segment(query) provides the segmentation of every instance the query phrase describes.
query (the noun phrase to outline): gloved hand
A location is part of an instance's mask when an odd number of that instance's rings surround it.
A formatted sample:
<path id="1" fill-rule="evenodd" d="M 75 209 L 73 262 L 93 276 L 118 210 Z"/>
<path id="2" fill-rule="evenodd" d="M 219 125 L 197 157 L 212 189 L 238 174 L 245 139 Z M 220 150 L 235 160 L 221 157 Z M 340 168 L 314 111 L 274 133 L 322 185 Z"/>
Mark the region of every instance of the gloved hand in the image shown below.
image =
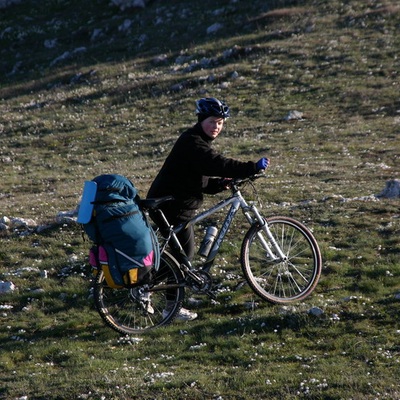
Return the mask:
<path id="1" fill-rule="evenodd" d="M 268 159 L 263 157 L 256 163 L 256 167 L 258 171 L 264 170 L 267 169 L 268 165 L 269 165 L 269 161 Z"/>

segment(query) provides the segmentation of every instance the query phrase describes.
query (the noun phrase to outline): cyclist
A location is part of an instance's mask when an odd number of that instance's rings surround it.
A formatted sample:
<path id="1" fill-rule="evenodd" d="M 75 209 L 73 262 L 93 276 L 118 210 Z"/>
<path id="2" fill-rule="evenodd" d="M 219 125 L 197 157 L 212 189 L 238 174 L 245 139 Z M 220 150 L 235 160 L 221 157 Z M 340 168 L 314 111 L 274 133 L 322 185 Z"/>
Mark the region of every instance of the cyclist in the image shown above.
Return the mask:
<path id="1" fill-rule="evenodd" d="M 255 162 L 250 161 L 244 162 L 225 157 L 217 152 L 212 147 L 212 143 L 218 136 L 223 128 L 224 122 L 230 115 L 230 109 L 224 102 L 214 98 L 202 98 L 196 102 L 196 112 L 198 120 L 196 124 L 182 133 L 177 140 L 150 188 L 146 197 L 151 198 L 173 195 L 174 200 L 166 202 L 160 207 L 169 222 L 174 225 L 190 220 L 201 205 L 203 200 L 203 193 L 210 194 L 215 194 L 225 189 L 229 178 L 245 178 L 267 168 L 270 161 L 264 157 Z M 192 226 L 182 230 L 177 236 L 187 256 L 190 260 L 194 255 L 195 244 L 194 239 L 194 230 Z M 192 320 L 197 318 L 197 314 L 183 308 L 177 318 L 183 320 Z"/>

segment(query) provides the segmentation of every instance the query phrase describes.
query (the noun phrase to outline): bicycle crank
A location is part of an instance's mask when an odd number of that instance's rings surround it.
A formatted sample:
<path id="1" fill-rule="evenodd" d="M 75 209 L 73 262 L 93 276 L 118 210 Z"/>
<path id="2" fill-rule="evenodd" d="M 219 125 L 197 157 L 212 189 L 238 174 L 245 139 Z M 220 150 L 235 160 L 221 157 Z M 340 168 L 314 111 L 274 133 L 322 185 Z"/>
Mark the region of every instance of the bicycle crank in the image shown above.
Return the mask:
<path id="1" fill-rule="evenodd" d="M 201 293 L 205 293 L 213 299 L 216 299 L 216 297 L 211 291 L 212 284 L 212 280 L 211 276 L 208 272 L 200 270 L 195 271 L 191 271 L 187 280 L 188 286 L 195 292 Z"/>

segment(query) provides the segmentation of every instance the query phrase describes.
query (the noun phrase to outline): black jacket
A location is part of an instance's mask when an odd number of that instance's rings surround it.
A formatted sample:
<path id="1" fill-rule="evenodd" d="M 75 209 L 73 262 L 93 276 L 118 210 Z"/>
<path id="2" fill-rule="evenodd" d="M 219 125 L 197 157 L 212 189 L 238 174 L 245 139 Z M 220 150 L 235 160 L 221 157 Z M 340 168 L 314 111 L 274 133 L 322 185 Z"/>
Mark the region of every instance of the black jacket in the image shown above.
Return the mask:
<path id="1" fill-rule="evenodd" d="M 182 133 L 176 142 L 160 171 L 150 187 L 147 197 L 151 198 L 173 195 L 175 199 L 174 204 L 169 204 L 170 211 L 180 220 L 189 219 L 200 206 L 203 200 L 203 193 L 217 193 L 223 189 L 220 184 L 220 179 L 214 177 L 241 178 L 257 173 L 256 162 L 241 162 L 218 154 L 211 146 L 213 140 L 204 133 L 199 122 L 196 125 Z"/>

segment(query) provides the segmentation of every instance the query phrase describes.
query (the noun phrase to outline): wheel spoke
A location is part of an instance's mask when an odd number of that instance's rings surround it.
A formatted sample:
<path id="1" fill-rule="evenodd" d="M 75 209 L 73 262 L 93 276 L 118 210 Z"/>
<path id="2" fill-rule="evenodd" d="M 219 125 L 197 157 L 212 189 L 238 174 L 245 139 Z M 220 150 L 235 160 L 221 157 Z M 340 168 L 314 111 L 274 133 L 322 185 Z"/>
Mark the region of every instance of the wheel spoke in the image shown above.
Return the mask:
<path id="1" fill-rule="evenodd" d="M 132 288 L 114 289 L 107 286 L 102 272 L 100 272 L 95 281 L 94 288 L 94 297 L 96 307 L 101 317 L 108 326 L 122 334 L 139 334 L 171 322 L 181 307 L 184 295 L 184 288 L 182 284 L 183 278 L 175 260 L 165 252 L 162 257 L 159 270 L 154 276 L 153 281 L 145 285 Z M 169 305 L 167 313 L 163 312 L 166 308 L 167 300 Z M 169 306 L 173 303 L 173 307 Z"/>
<path id="2" fill-rule="evenodd" d="M 275 255 L 275 260 L 267 253 L 265 242 L 269 242 L 265 234 L 261 233 L 262 228 L 252 227 L 246 235 L 243 243 L 241 255 L 242 269 L 250 285 L 256 293 L 266 300 L 277 303 L 284 303 L 305 298 L 310 294 L 317 284 L 321 271 L 321 258 L 319 248 L 312 234 L 300 223 L 290 218 L 282 217 L 268 218 L 268 225 L 280 250 L 276 251 L 272 243 L 267 245 Z M 285 255 L 283 259 L 277 257 L 277 253 Z"/>

